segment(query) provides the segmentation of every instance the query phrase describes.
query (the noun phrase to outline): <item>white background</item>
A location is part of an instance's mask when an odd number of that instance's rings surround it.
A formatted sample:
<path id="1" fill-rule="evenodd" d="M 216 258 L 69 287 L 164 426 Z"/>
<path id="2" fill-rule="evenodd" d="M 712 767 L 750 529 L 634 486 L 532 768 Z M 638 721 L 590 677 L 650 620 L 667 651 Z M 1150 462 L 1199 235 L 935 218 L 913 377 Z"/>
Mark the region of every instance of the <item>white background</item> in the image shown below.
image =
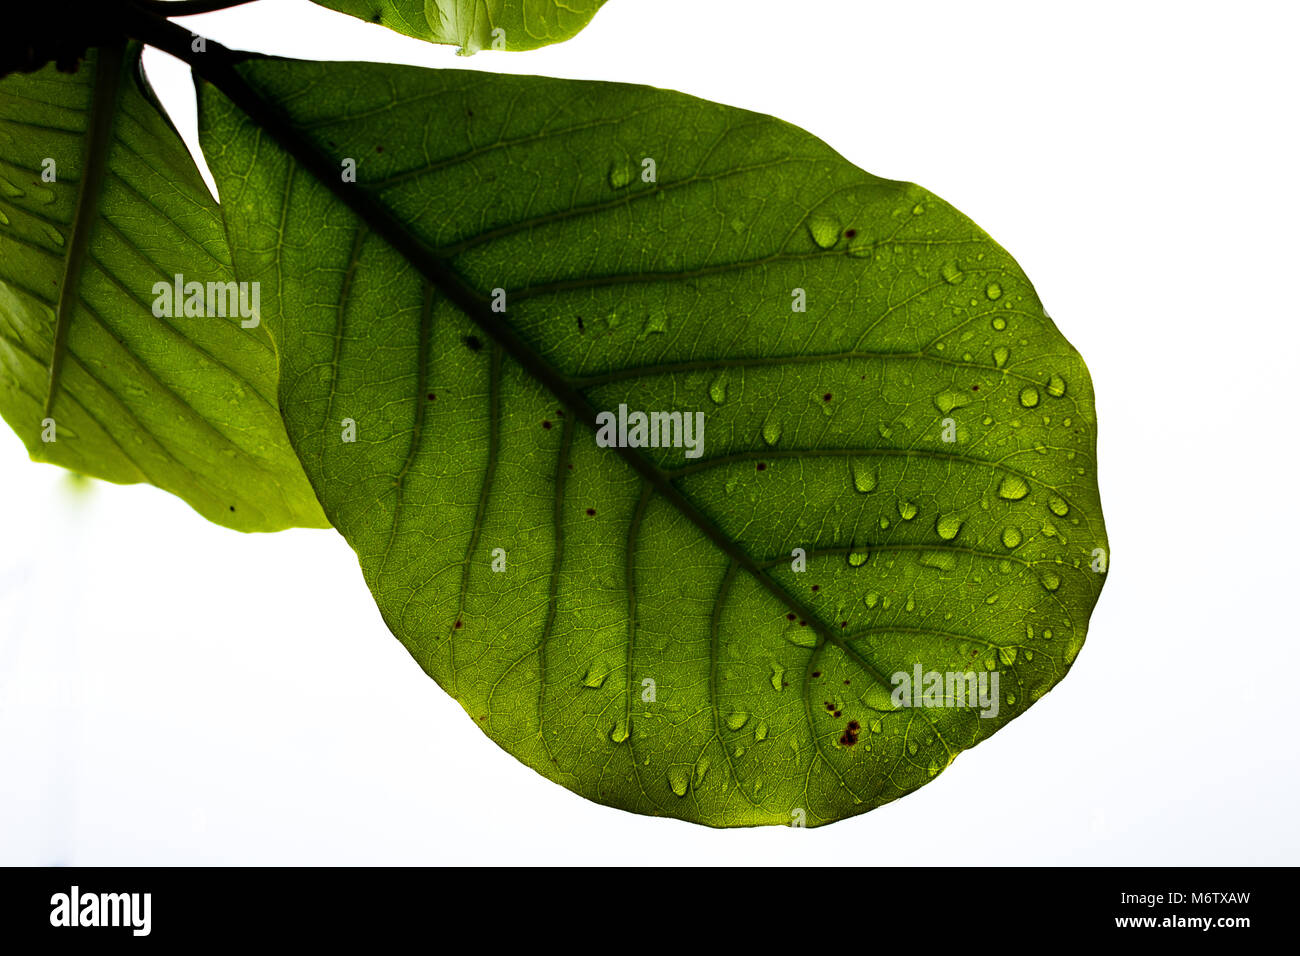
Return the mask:
<path id="1" fill-rule="evenodd" d="M 147 486 L 94 485 L 78 494 L 60 469 L 30 463 L 13 433 L 0 432 L 0 862 L 38 864 L 468 862 L 1001 864 L 1008 863 L 1298 863 L 1296 692 L 1296 389 L 1298 248 L 1296 6 L 1280 3 L 825 2 L 821 0 L 613 0 L 575 40 L 536 53 L 456 55 L 296 0 L 267 0 L 186 23 L 231 46 L 320 59 L 364 59 L 653 84 L 780 116 L 820 136 L 865 170 L 926 185 L 967 213 L 1019 259 L 1060 328 L 1088 359 L 1099 399 L 1101 487 L 1114 561 L 1084 649 L 1068 679 L 1023 717 L 957 761 L 936 782 L 889 806 L 827 828 L 717 831 L 600 808 L 545 780 L 497 748 L 418 668 L 380 620 L 349 547 L 331 530 L 246 536 L 207 524 L 178 500 Z M 186 131 L 193 126 L 192 92 L 174 60 L 150 56 L 153 80 Z"/>

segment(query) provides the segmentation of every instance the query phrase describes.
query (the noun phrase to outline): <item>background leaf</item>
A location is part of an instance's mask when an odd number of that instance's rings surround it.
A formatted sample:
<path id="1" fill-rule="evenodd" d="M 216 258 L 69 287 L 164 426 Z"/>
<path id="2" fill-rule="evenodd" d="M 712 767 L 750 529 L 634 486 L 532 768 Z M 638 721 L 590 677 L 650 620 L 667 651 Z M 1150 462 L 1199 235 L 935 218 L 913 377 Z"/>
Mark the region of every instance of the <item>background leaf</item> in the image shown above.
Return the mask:
<path id="1" fill-rule="evenodd" d="M 264 281 L 266 322 L 284 357 L 280 389 L 290 436 L 330 518 L 354 548 L 385 619 L 415 658 L 496 742 L 545 775 L 601 803 L 715 825 L 830 821 L 870 809 L 922 785 L 1053 687 L 1077 656 L 1103 577 L 1088 562 L 1106 542 L 1096 487 L 1093 399 L 1086 366 L 1057 330 L 1014 261 L 967 219 L 923 188 L 866 175 L 809 134 L 769 118 L 650 88 L 378 65 L 256 60 L 238 67 L 251 88 L 233 93 L 256 116 L 268 101 L 283 113 L 271 130 L 292 156 L 212 86 L 200 84 L 200 137 L 222 194 L 239 276 Z M 618 407 L 706 414 L 704 456 L 691 461 L 680 448 L 621 450 L 597 447 L 591 413 Z M 889 676 L 923 670 L 998 673 L 1001 685 L 995 719 L 964 709 L 895 709 Z M 356 185 L 332 175 L 346 157 L 357 161 Z M 490 310 L 493 289 L 505 289 L 507 313 Z M 807 550 L 807 571 L 792 571 L 793 548 Z M 341 441 L 343 418 L 357 423 L 356 441 Z"/>
<path id="2" fill-rule="evenodd" d="M 182 274 L 188 280 L 226 282 L 234 279 L 219 211 L 178 136 L 159 111 L 139 69 L 139 48 L 94 50 L 74 75 L 59 73 L 53 67 L 0 79 L 0 411 L 34 458 L 115 482 L 149 482 L 181 497 L 209 520 L 240 530 L 269 531 L 291 526 L 326 527 L 324 516 L 290 447 L 275 402 L 276 365 L 273 344 L 263 328 L 243 328 L 239 316 L 156 318 L 152 312 L 154 283 Z M 53 443 L 41 440 L 46 418 L 56 421 Z M 58 318 L 67 269 L 63 332 Z"/>
<path id="3" fill-rule="evenodd" d="M 419 0 L 314 0 L 324 6 L 372 22 L 379 23 L 405 35 L 437 43 L 458 45 L 466 56 L 484 49 L 500 48 L 511 51 L 526 51 L 568 40 L 583 29 L 603 4 L 605 0 Z"/>

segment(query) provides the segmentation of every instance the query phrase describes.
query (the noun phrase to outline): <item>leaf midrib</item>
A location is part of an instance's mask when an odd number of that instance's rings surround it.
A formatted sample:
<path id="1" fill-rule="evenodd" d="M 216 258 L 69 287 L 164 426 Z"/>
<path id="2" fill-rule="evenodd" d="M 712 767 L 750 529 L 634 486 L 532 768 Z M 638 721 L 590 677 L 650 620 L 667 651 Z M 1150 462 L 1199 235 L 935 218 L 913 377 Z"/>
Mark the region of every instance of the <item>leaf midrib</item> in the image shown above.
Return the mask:
<path id="1" fill-rule="evenodd" d="M 77 199 L 60 286 L 49 371 L 49 378 L 43 411 L 45 418 L 50 416 L 61 385 L 61 373 L 67 349 L 67 336 L 79 290 L 93 222 L 98 214 L 99 200 L 107 168 L 118 98 L 126 40 L 97 48 L 94 86 Z"/>
<path id="2" fill-rule="evenodd" d="M 333 161 L 298 131 L 292 122 L 240 74 L 237 68 L 240 61 L 277 59 L 233 51 L 209 39 L 203 56 L 191 54 L 187 34 L 169 23 L 150 23 L 143 38 L 188 63 L 195 75 L 212 84 L 375 233 L 379 235 L 553 395 L 594 432 L 598 429 L 596 408 L 562 375 L 541 357 L 490 307 L 490 300 L 466 284 L 450 265 L 420 240 L 390 210 L 363 190 L 351 187 L 338 176 Z M 810 623 L 819 638 L 818 645 L 832 643 L 861 666 L 876 681 L 887 688 L 892 686 L 883 673 L 831 630 L 811 609 L 789 593 L 673 485 L 667 475 L 636 448 L 614 447 L 616 453 L 731 560 L 751 574 L 758 583 L 789 610 Z"/>

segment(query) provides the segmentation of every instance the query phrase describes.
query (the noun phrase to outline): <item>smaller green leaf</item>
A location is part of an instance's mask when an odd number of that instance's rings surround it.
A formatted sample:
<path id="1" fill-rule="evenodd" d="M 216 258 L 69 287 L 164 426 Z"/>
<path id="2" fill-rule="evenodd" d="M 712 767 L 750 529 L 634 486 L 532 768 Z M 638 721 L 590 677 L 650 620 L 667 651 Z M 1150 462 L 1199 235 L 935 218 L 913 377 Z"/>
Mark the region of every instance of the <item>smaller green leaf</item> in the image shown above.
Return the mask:
<path id="1" fill-rule="evenodd" d="M 485 49 L 516 51 L 532 50 L 570 39 L 584 28 L 606 0 L 445 0 L 314 0 L 319 4 L 364 20 L 380 24 L 405 35 L 437 43 L 458 45 L 463 56 Z"/>
<path id="2" fill-rule="evenodd" d="M 75 74 L 58 72 L 52 64 L 34 73 L 0 78 L 0 411 L 34 458 L 117 483 L 149 482 L 182 498 L 209 520 L 244 532 L 329 526 L 287 438 L 276 401 L 277 363 L 273 345 L 257 317 L 245 319 L 229 296 L 237 287 L 219 211 L 179 137 L 159 108 L 139 69 L 139 46 L 93 49 Z M 177 278 L 219 290 L 224 308 L 198 315 L 174 308 L 155 315 L 159 284 L 173 288 Z"/>

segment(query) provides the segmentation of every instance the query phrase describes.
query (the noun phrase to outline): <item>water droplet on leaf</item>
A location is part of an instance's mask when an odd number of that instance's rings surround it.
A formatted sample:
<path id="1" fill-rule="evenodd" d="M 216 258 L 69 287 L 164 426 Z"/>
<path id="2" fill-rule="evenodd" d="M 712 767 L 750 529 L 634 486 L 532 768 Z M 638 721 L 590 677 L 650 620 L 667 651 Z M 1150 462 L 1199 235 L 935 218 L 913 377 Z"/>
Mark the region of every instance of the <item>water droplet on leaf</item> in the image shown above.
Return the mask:
<path id="1" fill-rule="evenodd" d="M 1010 475 L 1003 479 L 998 489 L 998 496 L 1011 501 L 1023 499 L 1029 492 L 1029 487 L 1026 481 L 1018 475 Z"/>

